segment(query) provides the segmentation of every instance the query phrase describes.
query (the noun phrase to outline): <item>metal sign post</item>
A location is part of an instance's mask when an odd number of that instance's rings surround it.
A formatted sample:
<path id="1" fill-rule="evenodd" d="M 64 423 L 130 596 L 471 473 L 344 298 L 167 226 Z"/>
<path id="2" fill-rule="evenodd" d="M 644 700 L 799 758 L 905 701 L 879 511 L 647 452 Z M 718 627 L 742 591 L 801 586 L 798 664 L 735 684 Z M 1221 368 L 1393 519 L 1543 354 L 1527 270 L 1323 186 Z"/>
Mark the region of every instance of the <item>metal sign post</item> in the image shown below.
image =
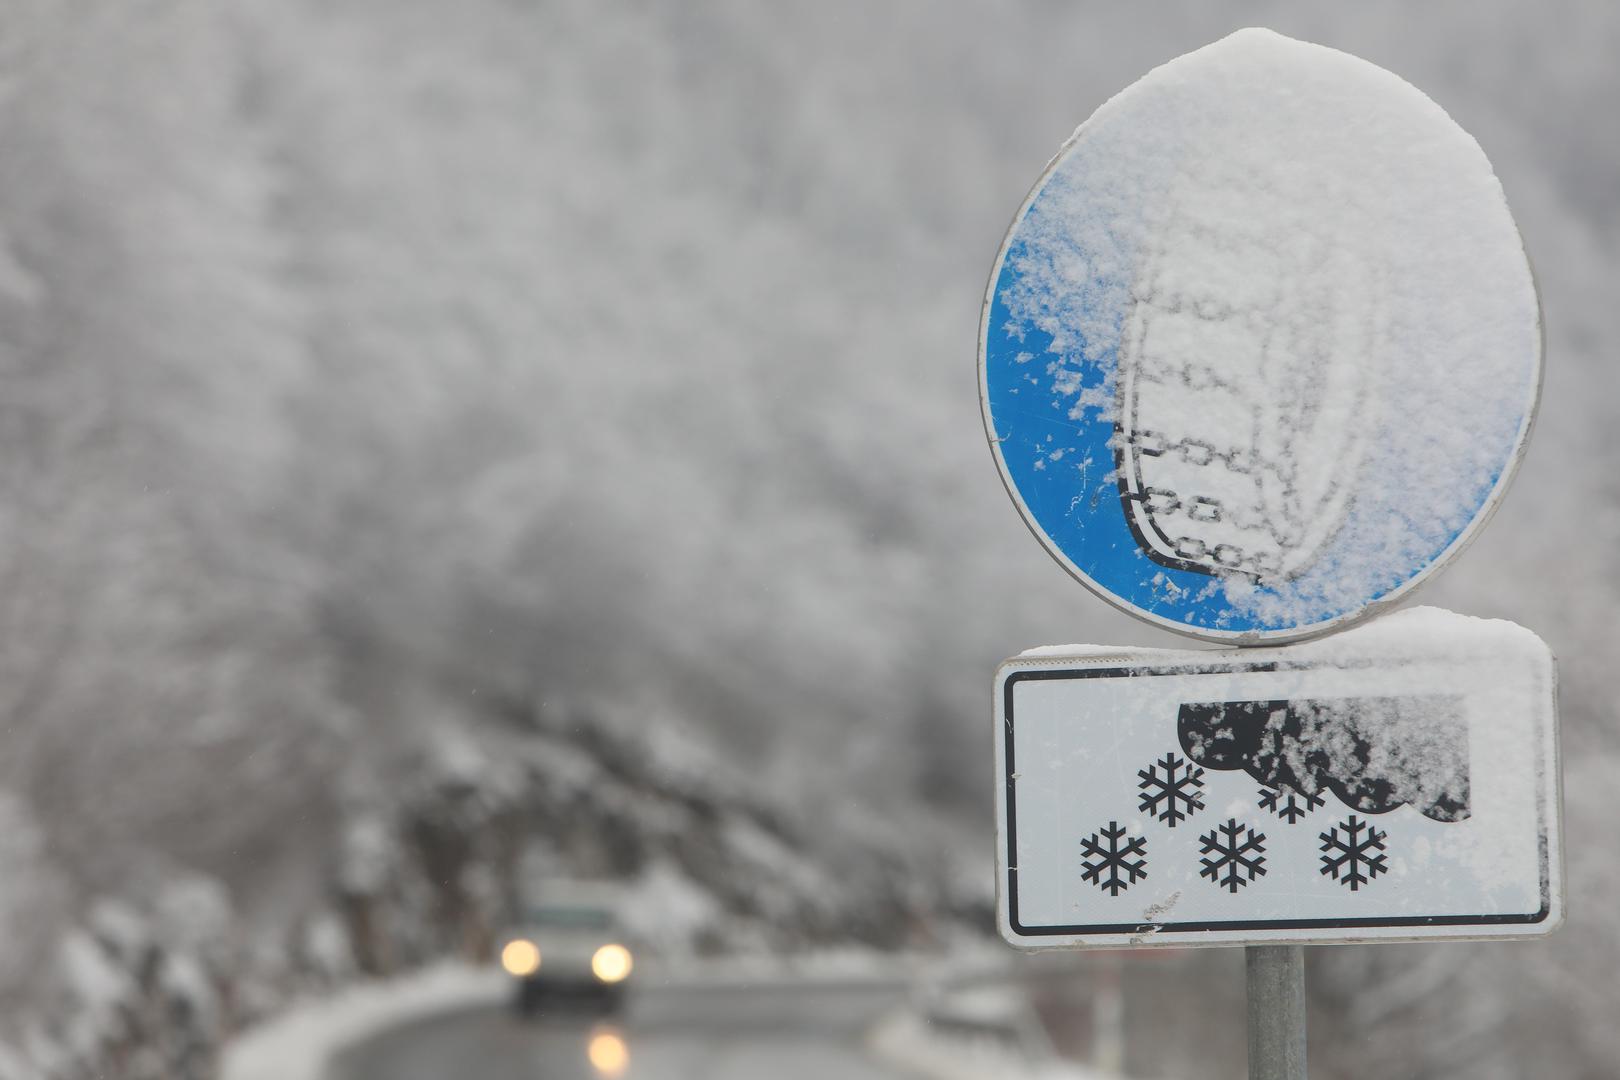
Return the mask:
<path id="1" fill-rule="evenodd" d="M 1246 948 L 1246 968 L 1249 1074 L 1252 1080 L 1306 1080 L 1306 1020 L 1303 946 L 1250 946 Z"/>

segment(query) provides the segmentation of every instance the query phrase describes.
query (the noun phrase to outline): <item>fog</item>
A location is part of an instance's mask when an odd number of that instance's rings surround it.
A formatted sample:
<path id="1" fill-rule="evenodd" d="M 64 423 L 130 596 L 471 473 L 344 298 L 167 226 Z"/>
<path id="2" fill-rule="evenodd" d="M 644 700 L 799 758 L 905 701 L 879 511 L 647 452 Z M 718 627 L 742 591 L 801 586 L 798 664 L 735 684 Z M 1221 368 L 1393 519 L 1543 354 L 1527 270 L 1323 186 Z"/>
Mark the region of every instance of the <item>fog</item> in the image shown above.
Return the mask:
<path id="1" fill-rule="evenodd" d="M 542 833 L 561 864 L 690 901 L 668 948 L 789 950 L 844 941 L 940 948 L 990 934 L 990 676 L 997 661 L 1030 645 L 1080 641 L 1167 646 L 1180 640 L 1127 619 L 1072 582 L 1026 531 L 997 478 L 980 422 L 974 357 L 985 278 L 1012 214 L 1063 139 L 1099 104 L 1156 64 L 1251 23 L 1360 54 L 1420 86 L 1482 143 L 1506 188 L 1542 289 L 1548 347 L 1542 411 L 1525 465 L 1494 522 L 1418 600 L 1532 627 L 1560 658 L 1570 923 L 1545 943 L 1318 949 L 1312 957 L 1322 1075 L 1614 1075 L 1620 852 L 1608 834 L 1620 745 L 1609 691 L 1620 521 L 1616 444 L 1620 144 L 1608 134 L 1619 89 L 1620 10 L 1598 3 L 1020 5 L 627 3 L 0 0 L 0 786 L 0 1034 L 0 1076 L 202 1075 L 228 1033 L 322 987 L 488 946 L 523 838 Z M 183 1039 L 153 1017 L 185 969 L 204 990 Z M 133 942 L 166 958 L 168 977 L 134 975 Z"/>

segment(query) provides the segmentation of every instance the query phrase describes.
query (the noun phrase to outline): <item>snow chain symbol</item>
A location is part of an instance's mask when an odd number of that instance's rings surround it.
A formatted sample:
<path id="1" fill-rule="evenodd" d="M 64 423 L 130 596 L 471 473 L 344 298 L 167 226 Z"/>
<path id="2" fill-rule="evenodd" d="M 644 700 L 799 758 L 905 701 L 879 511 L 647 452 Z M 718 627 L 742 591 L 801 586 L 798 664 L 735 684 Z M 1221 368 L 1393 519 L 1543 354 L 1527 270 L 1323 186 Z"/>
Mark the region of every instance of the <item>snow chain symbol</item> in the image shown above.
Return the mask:
<path id="1" fill-rule="evenodd" d="M 1235 475 L 1252 475 L 1255 471 L 1254 451 L 1238 448 L 1222 449 L 1202 440 L 1191 438 L 1169 441 L 1159 432 L 1141 430 L 1128 435 L 1128 446 L 1141 457 L 1160 457 L 1175 454 L 1186 464 L 1197 467 L 1219 464 Z M 1267 578 L 1281 571 L 1281 563 L 1272 552 L 1246 552 L 1243 547 L 1229 542 L 1212 545 L 1198 536 L 1166 536 L 1175 557 L 1197 563 L 1212 563 L 1218 568 Z M 1138 503 L 1155 521 L 1182 512 L 1193 522 L 1201 524 L 1220 523 L 1229 519 L 1229 511 L 1220 499 L 1205 494 L 1183 498 L 1178 492 L 1164 487 L 1145 486 L 1141 490 L 1122 492 L 1124 501 Z"/>
<path id="2" fill-rule="evenodd" d="M 1187 438 L 1168 443 L 1162 433 L 1140 430 L 1132 434 L 1131 443 L 1142 456 L 1157 457 L 1174 452 L 1179 453 L 1182 461 L 1195 466 L 1207 465 L 1218 460 L 1234 473 L 1247 474 L 1253 471 L 1253 461 L 1252 452 L 1238 448 L 1222 451 L 1207 443 L 1197 439 Z"/>

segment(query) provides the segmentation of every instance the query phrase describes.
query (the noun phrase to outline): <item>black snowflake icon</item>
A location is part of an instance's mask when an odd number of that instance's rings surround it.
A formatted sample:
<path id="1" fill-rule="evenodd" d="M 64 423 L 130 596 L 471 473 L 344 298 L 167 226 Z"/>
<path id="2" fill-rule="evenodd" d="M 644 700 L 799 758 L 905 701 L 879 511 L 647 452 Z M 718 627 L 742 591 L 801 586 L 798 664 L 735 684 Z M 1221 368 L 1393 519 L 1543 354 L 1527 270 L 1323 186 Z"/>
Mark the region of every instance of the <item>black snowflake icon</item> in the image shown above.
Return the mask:
<path id="1" fill-rule="evenodd" d="M 1167 822 L 1171 828 L 1204 807 L 1202 791 L 1204 768 L 1192 765 L 1173 753 L 1169 753 L 1146 769 L 1139 770 L 1140 810 L 1155 815 L 1158 820 Z"/>
<path id="2" fill-rule="evenodd" d="M 1146 877 L 1145 837 L 1127 837 L 1125 828 L 1111 820 L 1107 826 L 1094 833 L 1082 842 L 1082 852 L 1085 857 L 1083 879 L 1109 891 L 1111 896 L 1116 896 L 1134 882 Z"/>
<path id="3" fill-rule="evenodd" d="M 1232 893 L 1266 873 L 1264 851 L 1265 835 L 1240 824 L 1233 818 L 1226 823 L 1199 837 L 1202 844 L 1201 853 L 1206 856 L 1214 854 L 1215 858 L 1206 857 L 1201 860 L 1203 868 L 1199 873 Z"/>
<path id="4" fill-rule="evenodd" d="M 1304 792 L 1298 792 L 1286 787 L 1279 788 L 1262 788 L 1260 792 L 1259 807 L 1268 811 L 1280 818 L 1284 818 L 1290 825 L 1295 824 L 1311 810 L 1324 805 L 1324 800 L 1320 795 Z"/>
<path id="5" fill-rule="evenodd" d="M 1385 849 L 1386 832 L 1381 832 L 1352 814 L 1348 820 L 1320 834 L 1323 866 L 1319 872 L 1345 884 L 1353 891 L 1387 871 Z"/>

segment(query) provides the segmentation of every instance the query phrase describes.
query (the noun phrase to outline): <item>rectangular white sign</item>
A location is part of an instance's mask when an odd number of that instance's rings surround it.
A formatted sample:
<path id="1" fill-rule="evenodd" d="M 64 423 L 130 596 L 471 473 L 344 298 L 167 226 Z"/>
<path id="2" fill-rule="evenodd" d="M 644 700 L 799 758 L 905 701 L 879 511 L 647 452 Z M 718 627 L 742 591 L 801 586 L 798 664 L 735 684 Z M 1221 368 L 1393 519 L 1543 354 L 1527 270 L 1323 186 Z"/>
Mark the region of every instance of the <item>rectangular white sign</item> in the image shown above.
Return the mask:
<path id="1" fill-rule="evenodd" d="M 1546 646 L 1522 627 L 1415 608 L 1321 642 L 1277 648 L 1186 652 L 1159 650 L 1044 649 L 1006 662 L 996 678 L 999 924 L 1005 938 L 1019 947 L 1103 947 L 1529 936 L 1549 933 L 1562 919 L 1554 665 Z"/>

